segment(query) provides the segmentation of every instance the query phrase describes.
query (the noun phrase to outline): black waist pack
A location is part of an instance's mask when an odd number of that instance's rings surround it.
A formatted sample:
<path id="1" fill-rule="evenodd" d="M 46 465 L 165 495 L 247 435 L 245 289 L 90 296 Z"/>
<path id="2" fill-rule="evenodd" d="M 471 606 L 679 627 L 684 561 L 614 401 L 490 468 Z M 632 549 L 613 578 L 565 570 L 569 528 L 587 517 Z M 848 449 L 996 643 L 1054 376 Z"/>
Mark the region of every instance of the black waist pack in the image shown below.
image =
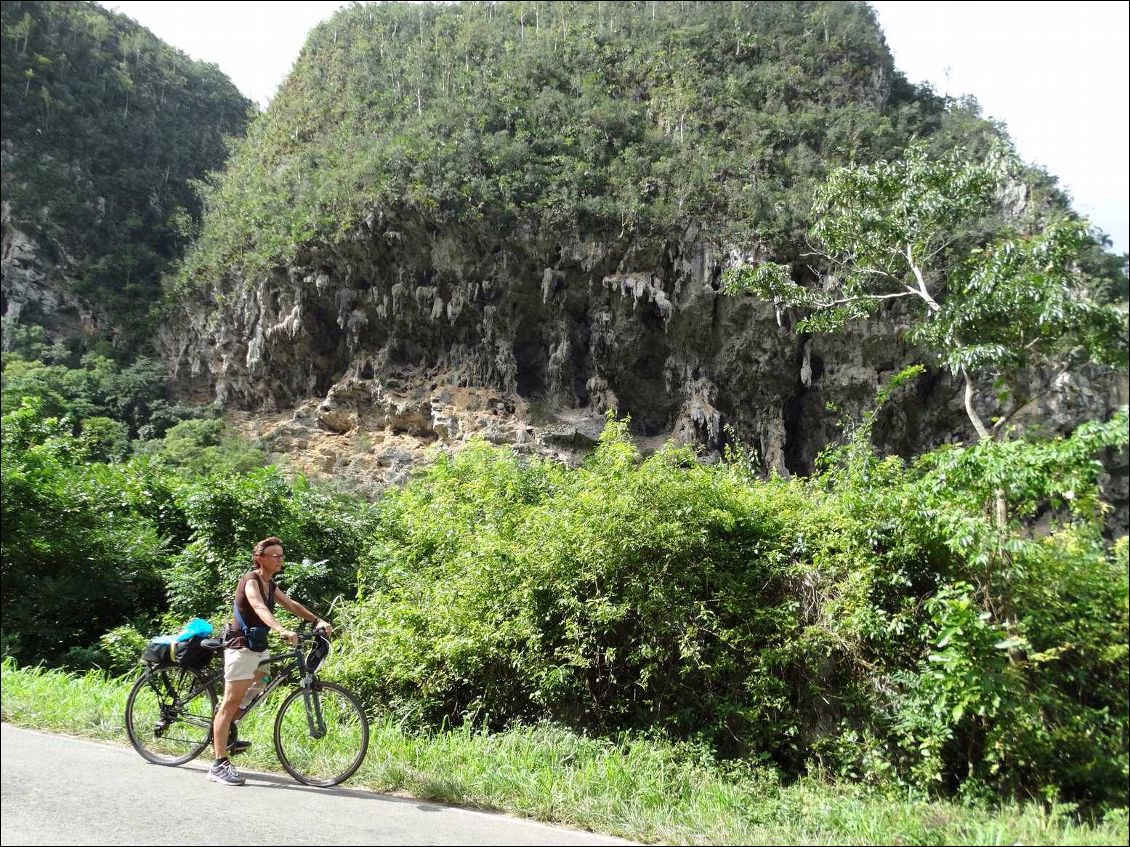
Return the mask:
<path id="1" fill-rule="evenodd" d="M 220 638 L 221 643 L 228 649 L 248 649 L 258 652 L 267 650 L 267 638 L 269 631 L 269 627 L 263 626 L 244 628 L 236 624 L 226 624 L 221 631 Z"/>
<path id="2" fill-rule="evenodd" d="M 246 628 L 245 633 L 248 645 L 248 649 L 254 652 L 261 652 L 267 650 L 268 646 L 268 635 L 270 628 L 266 626 L 253 626 Z"/>

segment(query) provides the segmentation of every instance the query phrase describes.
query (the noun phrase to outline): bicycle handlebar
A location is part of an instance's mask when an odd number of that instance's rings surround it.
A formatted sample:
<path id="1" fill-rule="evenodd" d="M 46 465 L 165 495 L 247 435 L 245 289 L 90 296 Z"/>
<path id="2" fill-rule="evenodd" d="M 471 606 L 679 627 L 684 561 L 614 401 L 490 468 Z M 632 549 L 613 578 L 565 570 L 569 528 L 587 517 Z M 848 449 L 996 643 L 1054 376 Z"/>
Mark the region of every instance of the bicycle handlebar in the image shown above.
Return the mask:
<path id="1" fill-rule="evenodd" d="M 306 641 L 315 639 L 317 636 L 329 637 L 323 628 L 314 629 L 310 622 L 304 622 L 296 632 L 300 640 Z"/>

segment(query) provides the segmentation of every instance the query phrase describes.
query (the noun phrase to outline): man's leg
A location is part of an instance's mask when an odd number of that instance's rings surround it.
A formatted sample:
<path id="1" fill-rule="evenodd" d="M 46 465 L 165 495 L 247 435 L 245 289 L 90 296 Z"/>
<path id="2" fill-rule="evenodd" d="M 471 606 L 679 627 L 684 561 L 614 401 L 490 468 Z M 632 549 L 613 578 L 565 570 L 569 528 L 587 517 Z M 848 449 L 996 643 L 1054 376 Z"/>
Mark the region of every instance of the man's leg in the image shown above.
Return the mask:
<path id="1" fill-rule="evenodd" d="M 227 755 L 233 755 L 244 752 L 252 746 L 250 742 L 239 738 L 239 722 L 245 715 L 252 699 L 263 690 L 263 680 L 266 676 L 266 670 L 260 667 L 256 672 L 251 685 L 248 688 L 240 702 L 240 706 L 237 711 L 235 716 L 229 726 L 227 750 Z"/>
<path id="2" fill-rule="evenodd" d="M 213 724 L 213 736 L 215 756 L 217 760 L 226 758 L 227 754 L 226 750 L 230 726 L 239 711 L 239 705 L 245 694 L 252 684 L 253 678 L 238 680 L 226 681 L 223 700 L 216 714 Z"/>
<path id="3" fill-rule="evenodd" d="M 263 688 L 262 683 L 268 672 L 263 666 L 256 669 L 255 675 L 251 681 L 252 685 L 248 689 L 248 693 L 253 687 L 256 693 Z M 251 700 L 246 691 L 244 697 L 240 702 L 240 707 L 233 721 L 239 721 L 245 714 L 247 709 L 244 700 Z"/>

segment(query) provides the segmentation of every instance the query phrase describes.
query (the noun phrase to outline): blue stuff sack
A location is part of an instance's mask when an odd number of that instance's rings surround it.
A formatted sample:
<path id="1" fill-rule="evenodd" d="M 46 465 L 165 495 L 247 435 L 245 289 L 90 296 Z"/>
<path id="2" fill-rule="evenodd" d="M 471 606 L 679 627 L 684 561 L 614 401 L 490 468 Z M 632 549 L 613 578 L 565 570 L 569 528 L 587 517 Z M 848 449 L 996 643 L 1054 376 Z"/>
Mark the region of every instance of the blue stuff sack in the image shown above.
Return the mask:
<path id="1" fill-rule="evenodd" d="M 185 641 L 195 637 L 204 638 L 210 638 L 213 634 L 213 626 L 207 621 L 198 617 L 190 620 L 176 637 L 176 642 Z"/>

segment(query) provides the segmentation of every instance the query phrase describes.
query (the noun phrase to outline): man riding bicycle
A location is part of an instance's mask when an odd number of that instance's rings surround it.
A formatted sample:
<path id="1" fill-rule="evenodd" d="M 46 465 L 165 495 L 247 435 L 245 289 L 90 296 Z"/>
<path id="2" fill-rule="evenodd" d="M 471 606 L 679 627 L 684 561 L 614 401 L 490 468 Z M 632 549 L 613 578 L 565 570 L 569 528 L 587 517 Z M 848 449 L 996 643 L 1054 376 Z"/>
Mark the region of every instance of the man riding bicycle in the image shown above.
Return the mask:
<path id="1" fill-rule="evenodd" d="M 300 640 L 296 633 L 285 628 L 273 615 L 276 601 L 293 614 L 311 622 L 328 635 L 332 634 L 332 627 L 282 591 L 273 579 L 283 567 L 284 553 L 281 539 L 272 536 L 256 543 L 252 557 L 253 569 L 242 576 L 238 584 L 233 605 L 234 617 L 228 629 L 233 635 L 225 642 L 224 663 L 225 688 L 222 702 L 213 720 L 213 736 L 215 760 L 208 773 L 209 780 L 228 785 L 242 785 L 245 781 L 231 765 L 228 755 L 244 751 L 251 743 L 233 738 L 229 746 L 229 732 L 258 689 L 266 672 L 259 665 L 270 656 L 266 642 L 268 630 L 273 629 L 294 646 Z"/>

